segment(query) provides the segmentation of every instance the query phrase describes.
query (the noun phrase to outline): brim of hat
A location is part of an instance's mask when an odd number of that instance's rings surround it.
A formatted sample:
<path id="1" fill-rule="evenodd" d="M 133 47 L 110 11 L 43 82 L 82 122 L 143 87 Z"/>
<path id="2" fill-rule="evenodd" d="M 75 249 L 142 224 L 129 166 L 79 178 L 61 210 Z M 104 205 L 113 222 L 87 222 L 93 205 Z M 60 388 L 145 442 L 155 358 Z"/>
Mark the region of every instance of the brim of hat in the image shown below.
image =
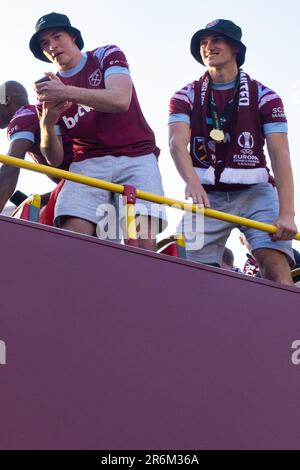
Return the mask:
<path id="1" fill-rule="evenodd" d="M 45 62 L 51 62 L 44 54 L 40 46 L 38 38 L 39 34 L 43 31 L 47 31 L 46 27 L 45 29 L 37 32 L 33 35 L 29 43 L 30 50 L 31 50 L 33 54 L 36 58 Z M 74 34 L 76 39 L 75 42 L 76 44 L 81 51 L 84 46 L 84 42 L 81 35 L 81 32 L 77 29 L 73 27 L 69 27 L 56 25 L 56 26 L 47 29 L 63 28 L 62 29 Z"/>
<path id="2" fill-rule="evenodd" d="M 202 37 L 208 33 L 208 29 L 203 29 L 196 32 L 193 36 L 191 40 L 191 45 L 190 47 L 191 53 L 196 60 L 203 65 L 204 65 L 200 52 L 200 41 Z M 245 60 L 246 50 L 246 46 L 241 42 L 237 41 L 229 36 L 225 35 L 224 33 L 220 33 L 220 31 L 216 30 L 212 27 L 213 28 L 209 28 L 209 32 L 214 32 L 220 34 L 226 38 L 231 42 L 239 47 L 239 51 L 236 58 L 237 64 L 239 67 L 243 64 Z"/>

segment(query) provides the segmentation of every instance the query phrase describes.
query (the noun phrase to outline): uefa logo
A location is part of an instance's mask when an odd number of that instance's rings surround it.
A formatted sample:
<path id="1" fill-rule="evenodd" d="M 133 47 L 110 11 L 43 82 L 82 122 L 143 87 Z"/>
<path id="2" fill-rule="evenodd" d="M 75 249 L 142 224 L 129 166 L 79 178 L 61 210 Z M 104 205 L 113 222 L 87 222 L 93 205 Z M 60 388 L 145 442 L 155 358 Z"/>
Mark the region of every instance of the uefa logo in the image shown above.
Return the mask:
<path id="1" fill-rule="evenodd" d="M 254 146 L 254 139 L 251 133 L 246 131 L 241 134 L 240 135 L 238 139 L 238 144 L 242 149 L 241 148 L 241 153 L 246 154 L 253 154 L 253 151 L 251 150 Z"/>

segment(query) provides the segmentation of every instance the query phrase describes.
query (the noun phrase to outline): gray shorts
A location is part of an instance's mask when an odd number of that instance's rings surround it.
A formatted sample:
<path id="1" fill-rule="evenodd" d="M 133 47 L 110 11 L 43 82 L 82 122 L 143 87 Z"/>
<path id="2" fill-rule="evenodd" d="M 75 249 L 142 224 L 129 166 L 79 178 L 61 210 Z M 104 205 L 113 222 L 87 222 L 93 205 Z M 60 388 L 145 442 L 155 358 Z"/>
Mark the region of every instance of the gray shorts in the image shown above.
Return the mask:
<path id="1" fill-rule="evenodd" d="M 121 196 L 115 193 L 66 180 L 56 202 L 55 211 L 55 225 L 60 226 L 62 216 L 69 216 L 81 218 L 94 223 L 97 227 L 97 233 L 101 238 L 101 229 L 107 230 L 107 225 L 117 217 L 119 222 L 116 228 L 116 236 L 108 236 L 104 238 L 115 239 L 120 239 L 119 230 L 125 215 Z M 163 196 L 164 192 L 157 160 L 154 154 L 136 157 L 114 156 L 97 157 L 77 162 L 73 162 L 70 167 L 71 172 L 93 177 L 117 184 L 128 184 L 142 190 Z M 167 220 L 165 207 L 148 201 L 137 199 L 136 204 L 136 213 L 145 216 L 149 216 L 159 220 L 159 231 L 164 230 L 167 225 Z M 110 223 L 113 233 L 114 229 Z"/>
<path id="2" fill-rule="evenodd" d="M 294 266 L 294 258 L 292 248 L 292 241 L 272 241 L 267 233 L 252 228 L 244 227 L 220 220 L 208 217 L 203 217 L 185 213 L 178 229 L 184 232 L 186 240 L 187 255 L 187 259 L 195 262 L 212 264 L 213 263 L 222 264 L 223 251 L 232 229 L 239 228 L 245 235 L 251 246 L 253 252 L 259 248 L 267 248 L 283 252 L 286 255 L 291 266 Z M 278 216 L 279 211 L 279 207 L 277 190 L 270 183 L 259 183 L 238 191 L 222 192 L 209 192 L 208 195 L 212 209 L 251 219 L 257 221 L 272 224 Z M 197 243 L 195 243 L 195 236 L 196 230 L 198 233 Z"/>

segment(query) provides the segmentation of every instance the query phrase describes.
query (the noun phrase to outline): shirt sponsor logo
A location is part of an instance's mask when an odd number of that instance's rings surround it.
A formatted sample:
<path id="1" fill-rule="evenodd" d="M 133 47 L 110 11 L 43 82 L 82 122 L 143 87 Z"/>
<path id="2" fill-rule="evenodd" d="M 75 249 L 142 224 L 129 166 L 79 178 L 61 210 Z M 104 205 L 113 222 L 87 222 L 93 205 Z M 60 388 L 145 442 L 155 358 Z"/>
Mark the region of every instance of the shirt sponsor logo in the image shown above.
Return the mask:
<path id="1" fill-rule="evenodd" d="M 100 84 L 102 79 L 102 75 L 100 69 L 96 69 L 88 78 L 88 80 L 91 86 L 95 87 L 99 87 Z"/>
<path id="2" fill-rule="evenodd" d="M 91 111 L 91 108 L 86 106 L 78 106 L 77 111 L 77 113 L 73 116 L 63 116 L 62 118 L 64 123 L 68 129 L 71 129 L 75 127 L 80 118 L 84 116 L 89 112 Z"/>
<path id="3" fill-rule="evenodd" d="M 272 113 L 272 117 L 273 119 L 280 118 L 286 118 L 285 114 L 284 109 L 283 107 L 275 107 L 274 109 L 273 107 Z"/>

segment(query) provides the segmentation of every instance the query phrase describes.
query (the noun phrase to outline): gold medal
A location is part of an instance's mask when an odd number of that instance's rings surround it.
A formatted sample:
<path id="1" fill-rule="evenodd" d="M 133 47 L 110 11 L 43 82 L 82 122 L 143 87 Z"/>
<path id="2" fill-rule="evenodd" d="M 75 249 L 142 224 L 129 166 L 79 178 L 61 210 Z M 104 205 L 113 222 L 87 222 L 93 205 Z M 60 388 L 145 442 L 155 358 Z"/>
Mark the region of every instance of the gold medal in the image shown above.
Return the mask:
<path id="1" fill-rule="evenodd" d="M 223 131 L 224 130 L 216 129 L 212 129 L 210 133 L 210 137 L 217 142 L 222 142 L 224 139 L 225 135 Z"/>

